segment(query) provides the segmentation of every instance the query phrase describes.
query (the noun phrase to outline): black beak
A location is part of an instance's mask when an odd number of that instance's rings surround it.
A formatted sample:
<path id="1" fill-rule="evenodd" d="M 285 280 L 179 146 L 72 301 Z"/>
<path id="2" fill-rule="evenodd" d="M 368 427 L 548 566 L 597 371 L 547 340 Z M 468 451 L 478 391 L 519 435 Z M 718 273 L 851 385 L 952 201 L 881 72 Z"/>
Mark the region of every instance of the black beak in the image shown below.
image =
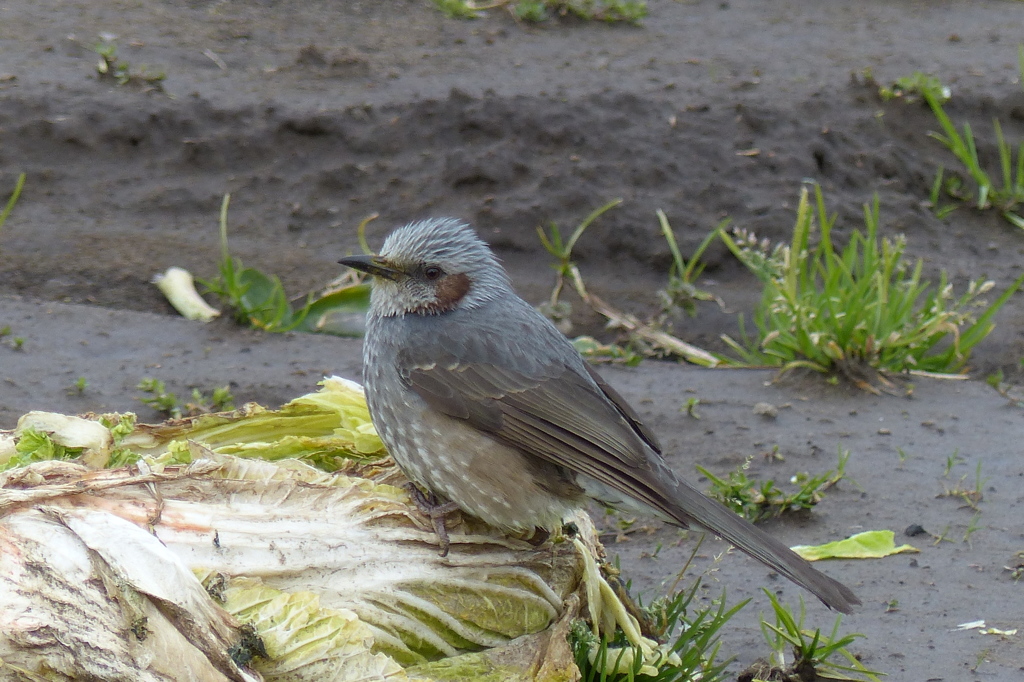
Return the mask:
<path id="1" fill-rule="evenodd" d="M 359 255 L 355 256 L 349 256 L 337 261 L 343 265 L 364 272 L 372 276 L 386 279 L 394 281 L 403 273 L 394 267 L 386 260 L 379 256 L 371 255 Z"/>

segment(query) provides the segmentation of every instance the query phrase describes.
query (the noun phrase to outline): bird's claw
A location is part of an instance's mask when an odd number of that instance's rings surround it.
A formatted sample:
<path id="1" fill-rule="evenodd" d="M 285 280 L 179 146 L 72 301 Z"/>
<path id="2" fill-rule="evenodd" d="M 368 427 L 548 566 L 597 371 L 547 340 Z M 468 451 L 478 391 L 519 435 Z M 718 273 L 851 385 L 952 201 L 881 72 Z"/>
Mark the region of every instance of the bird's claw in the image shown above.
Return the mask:
<path id="1" fill-rule="evenodd" d="M 424 514 L 430 518 L 435 532 L 438 537 L 441 557 L 445 557 L 449 554 L 450 540 L 447 532 L 446 523 L 447 516 L 460 509 L 455 502 L 449 501 L 440 505 L 434 493 L 425 493 L 414 484 L 410 482 L 406 486 L 414 503 Z"/>
<path id="2" fill-rule="evenodd" d="M 530 537 L 526 538 L 526 542 L 535 547 L 538 547 L 544 544 L 551 536 L 551 532 L 547 529 L 539 526 L 535 526 L 534 531 Z"/>

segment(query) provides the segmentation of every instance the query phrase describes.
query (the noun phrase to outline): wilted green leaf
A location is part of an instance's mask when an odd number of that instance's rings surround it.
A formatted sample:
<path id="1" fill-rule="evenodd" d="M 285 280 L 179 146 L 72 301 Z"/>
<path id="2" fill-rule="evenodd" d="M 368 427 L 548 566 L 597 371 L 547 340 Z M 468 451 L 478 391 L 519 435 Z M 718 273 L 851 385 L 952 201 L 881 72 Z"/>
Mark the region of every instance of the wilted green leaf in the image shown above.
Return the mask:
<path id="1" fill-rule="evenodd" d="M 796 546 L 791 549 L 805 559 L 811 561 L 834 558 L 855 558 L 859 559 L 874 558 L 880 558 L 899 553 L 921 551 L 908 544 L 896 547 L 894 541 L 894 532 L 886 530 L 860 532 L 846 539 L 815 546 Z"/>

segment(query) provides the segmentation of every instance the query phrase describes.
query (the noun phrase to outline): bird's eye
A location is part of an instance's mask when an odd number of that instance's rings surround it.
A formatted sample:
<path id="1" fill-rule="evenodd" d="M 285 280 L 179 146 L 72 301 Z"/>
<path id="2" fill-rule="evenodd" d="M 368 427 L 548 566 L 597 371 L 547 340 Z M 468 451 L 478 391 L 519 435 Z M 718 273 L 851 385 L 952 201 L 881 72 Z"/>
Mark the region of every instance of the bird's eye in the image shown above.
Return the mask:
<path id="1" fill-rule="evenodd" d="M 424 271 L 424 275 L 427 280 L 437 280 L 442 274 L 441 268 L 434 266 L 429 266 Z"/>

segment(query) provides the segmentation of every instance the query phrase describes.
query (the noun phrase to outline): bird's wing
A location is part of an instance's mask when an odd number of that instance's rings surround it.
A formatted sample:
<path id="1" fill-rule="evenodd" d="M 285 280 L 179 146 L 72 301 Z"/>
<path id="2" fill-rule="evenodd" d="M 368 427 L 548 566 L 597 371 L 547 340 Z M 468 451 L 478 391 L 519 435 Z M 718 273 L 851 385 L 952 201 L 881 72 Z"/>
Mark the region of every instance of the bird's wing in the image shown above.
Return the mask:
<path id="1" fill-rule="evenodd" d="M 604 394 L 615 406 L 620 413 L 653 450 L 661 454 L 661 446 L 656 436 L 642 421 L 635 411 L 616 390 L 609 385 L 590 364 L 584 365 L 590 376 Z"/>
<path id="2" fill-rule="evenodd" d="M 602 387 L 574 367 L 556 363 L 545 364 L 527 363 L 529 372 L 513 368 L 506 363 L 458 360 L 444 353 L 441 358 L 430 362 L 416 362 L 409 357 L 403 364 L 403 373 L 410 388 L 436 410 L 470 424 L 527 453 L 592 477 L 616 488 L 626 487 L 629 493 L 649 503 L 657 504 L 652 497 L 651 482 L 652 468 L 648 448 L 656 448 L 656 442 L 625 402 L 606 385 Z"/>
<path id="3" fill-rule="evenodd" d="M 407 350 L 399 365 L 408 386 L 434 409 L 467 422 L 522 451 L 593 478 L 669 516 L 684 527 L 696 523 L 715 532 L 755 558 L 811 591 L 829 606 L 848 613 L 859 600 L 847 587 L 824 575 L 772 537 L 676 477 L 661 463 L 655 442 L 623 399 L 596 377 L 592 381 L 589 368 L 556 361 L 565 354 L 553 351 L 535 338 L 535 356 L 514 356 L 512 345 L 483 333 L 471 339 L 431 338 L 432 347 Z M 459 356 L 439 348 L 459 346 Z"/>

